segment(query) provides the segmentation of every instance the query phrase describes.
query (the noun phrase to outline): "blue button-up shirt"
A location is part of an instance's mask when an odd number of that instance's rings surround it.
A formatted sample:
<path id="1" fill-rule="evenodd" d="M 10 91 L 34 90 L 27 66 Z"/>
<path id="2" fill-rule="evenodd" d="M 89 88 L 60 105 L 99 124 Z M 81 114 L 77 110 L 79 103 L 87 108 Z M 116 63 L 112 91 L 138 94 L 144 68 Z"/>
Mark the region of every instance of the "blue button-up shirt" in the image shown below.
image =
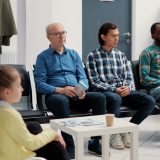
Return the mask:
<path id="1" fill-rule="evenodd" d="M 86 86 L 88 87 L 88 81 L 80 57 L 76 51 L 69 49 L 65 48 L 64 53 L 60 54 L 53 50 L 53 48 L 49 47 L 49 48 L 38 55 L 37 58 L 35 68 L 35 73 L 34 71 L 35 78 L 36 88 L 39 93 L 47 94 L 51 93 L 55 93 L 56 87 L 75 86 L 80 82 L 78 81 L 83 81 Z"/>

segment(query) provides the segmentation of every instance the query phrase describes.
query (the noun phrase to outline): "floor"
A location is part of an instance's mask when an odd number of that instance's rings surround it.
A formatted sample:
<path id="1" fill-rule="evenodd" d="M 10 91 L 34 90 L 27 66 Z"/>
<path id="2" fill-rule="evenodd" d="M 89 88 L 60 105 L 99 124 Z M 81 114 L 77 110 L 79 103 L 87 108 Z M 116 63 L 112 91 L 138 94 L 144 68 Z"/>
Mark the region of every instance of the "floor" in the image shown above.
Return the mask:
<path id="1" fill-rule="evenodd" d="M 139 159 L 137 160 L 160 160 L 160 115 L 152 115 L 145 119 L 139 126 Z M 111 152 L 110 160 L 130 160 L 130 150 L 126 148 L 123 150 L 118 150 L 111 148 L 110 149 L 110 154 Z M 88 139 L 85 139 L 85 145 L 84 143 L 85 153 L 84 160 L 101 160 L 102 158 L 92 155 L 87 152 Z M 123 118 L 124 120 L 129 121 L 130 118 Z"/>

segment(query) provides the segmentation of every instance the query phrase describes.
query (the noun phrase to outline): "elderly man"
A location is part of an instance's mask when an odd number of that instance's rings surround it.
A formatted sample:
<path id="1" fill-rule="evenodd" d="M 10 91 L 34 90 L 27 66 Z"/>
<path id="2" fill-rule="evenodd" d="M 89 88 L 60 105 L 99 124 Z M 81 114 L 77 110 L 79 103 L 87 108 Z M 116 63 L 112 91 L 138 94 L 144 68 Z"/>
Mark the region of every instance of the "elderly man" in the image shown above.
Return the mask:
<path id="1" fill-rule="evenodd" d="M 70 116 L 70 108 L 74 108 L 75 110 L 82 111 L 89 111 L 91 108 L 93 115 L 105 114 L 106 104 L 106 100 L 105 96 L 101 93 L 97 92 L 84 92 L 88 87 L 88 82 L 79 54 L 75 50 L 66 48 L 65 46 L 66 38 L 67 33 L 62 24 L 58 23 L 54 23 L 47 26 L 46 31 L 47 37 L 50 42 L 49 48 L 40 53 L 37 57 L 35 68 L 35 79 L 37 91 L 46 95 L 45 99 L 46 101 L 46 105 L 50 111 L 54 114 L 55 118 L 66 118 Z M 99 137 L 94 137 L 89 141 L 89 145 L 88 147 L 89 151 L 100 156 L 101 156 L 101 146 L 99 142 Z M 74 145 L 72 137 L 65 133 L 61 133 L 66 143 L 66 148 L 71 158 L 74 158 Z M 76 89 L 80 88 L 80 92 Z"/>

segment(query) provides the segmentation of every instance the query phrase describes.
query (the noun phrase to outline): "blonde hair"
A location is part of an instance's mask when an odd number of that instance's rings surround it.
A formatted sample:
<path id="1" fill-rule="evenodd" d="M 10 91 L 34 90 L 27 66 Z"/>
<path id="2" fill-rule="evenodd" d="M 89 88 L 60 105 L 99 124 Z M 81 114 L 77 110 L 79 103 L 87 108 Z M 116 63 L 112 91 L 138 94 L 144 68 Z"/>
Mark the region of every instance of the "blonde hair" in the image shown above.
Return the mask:
<path id="1" fill-rule="evenodd" d="M 14 68 L 8 65 L 0 65 L 0 90 L 4 88 L 10 88 L 15 80 L 16 80 L 18 76 L 20 76 L 19 72 Z"/>

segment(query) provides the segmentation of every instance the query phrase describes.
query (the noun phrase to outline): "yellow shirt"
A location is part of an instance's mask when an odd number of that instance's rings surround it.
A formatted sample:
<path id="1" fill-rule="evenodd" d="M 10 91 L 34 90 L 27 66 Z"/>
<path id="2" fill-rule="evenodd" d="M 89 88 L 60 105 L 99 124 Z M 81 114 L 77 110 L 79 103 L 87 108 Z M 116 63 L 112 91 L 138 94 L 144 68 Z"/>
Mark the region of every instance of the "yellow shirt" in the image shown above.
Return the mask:
<path id="1" fill-rule="evenodd" d="M 26 125 L 21 116 L 20 113 L 15 110 L 9 103 L 2 101 L 0 101 L 0 160 L 23 160 L 30 157 L 34 157 L 36 155 L 33 151 L 38 149 L 55 139 L 55 131 L 51 129 L 47 129 L 40 133 L 41 134 L 35 135 L 31 134 L 26 127 Z"/>

